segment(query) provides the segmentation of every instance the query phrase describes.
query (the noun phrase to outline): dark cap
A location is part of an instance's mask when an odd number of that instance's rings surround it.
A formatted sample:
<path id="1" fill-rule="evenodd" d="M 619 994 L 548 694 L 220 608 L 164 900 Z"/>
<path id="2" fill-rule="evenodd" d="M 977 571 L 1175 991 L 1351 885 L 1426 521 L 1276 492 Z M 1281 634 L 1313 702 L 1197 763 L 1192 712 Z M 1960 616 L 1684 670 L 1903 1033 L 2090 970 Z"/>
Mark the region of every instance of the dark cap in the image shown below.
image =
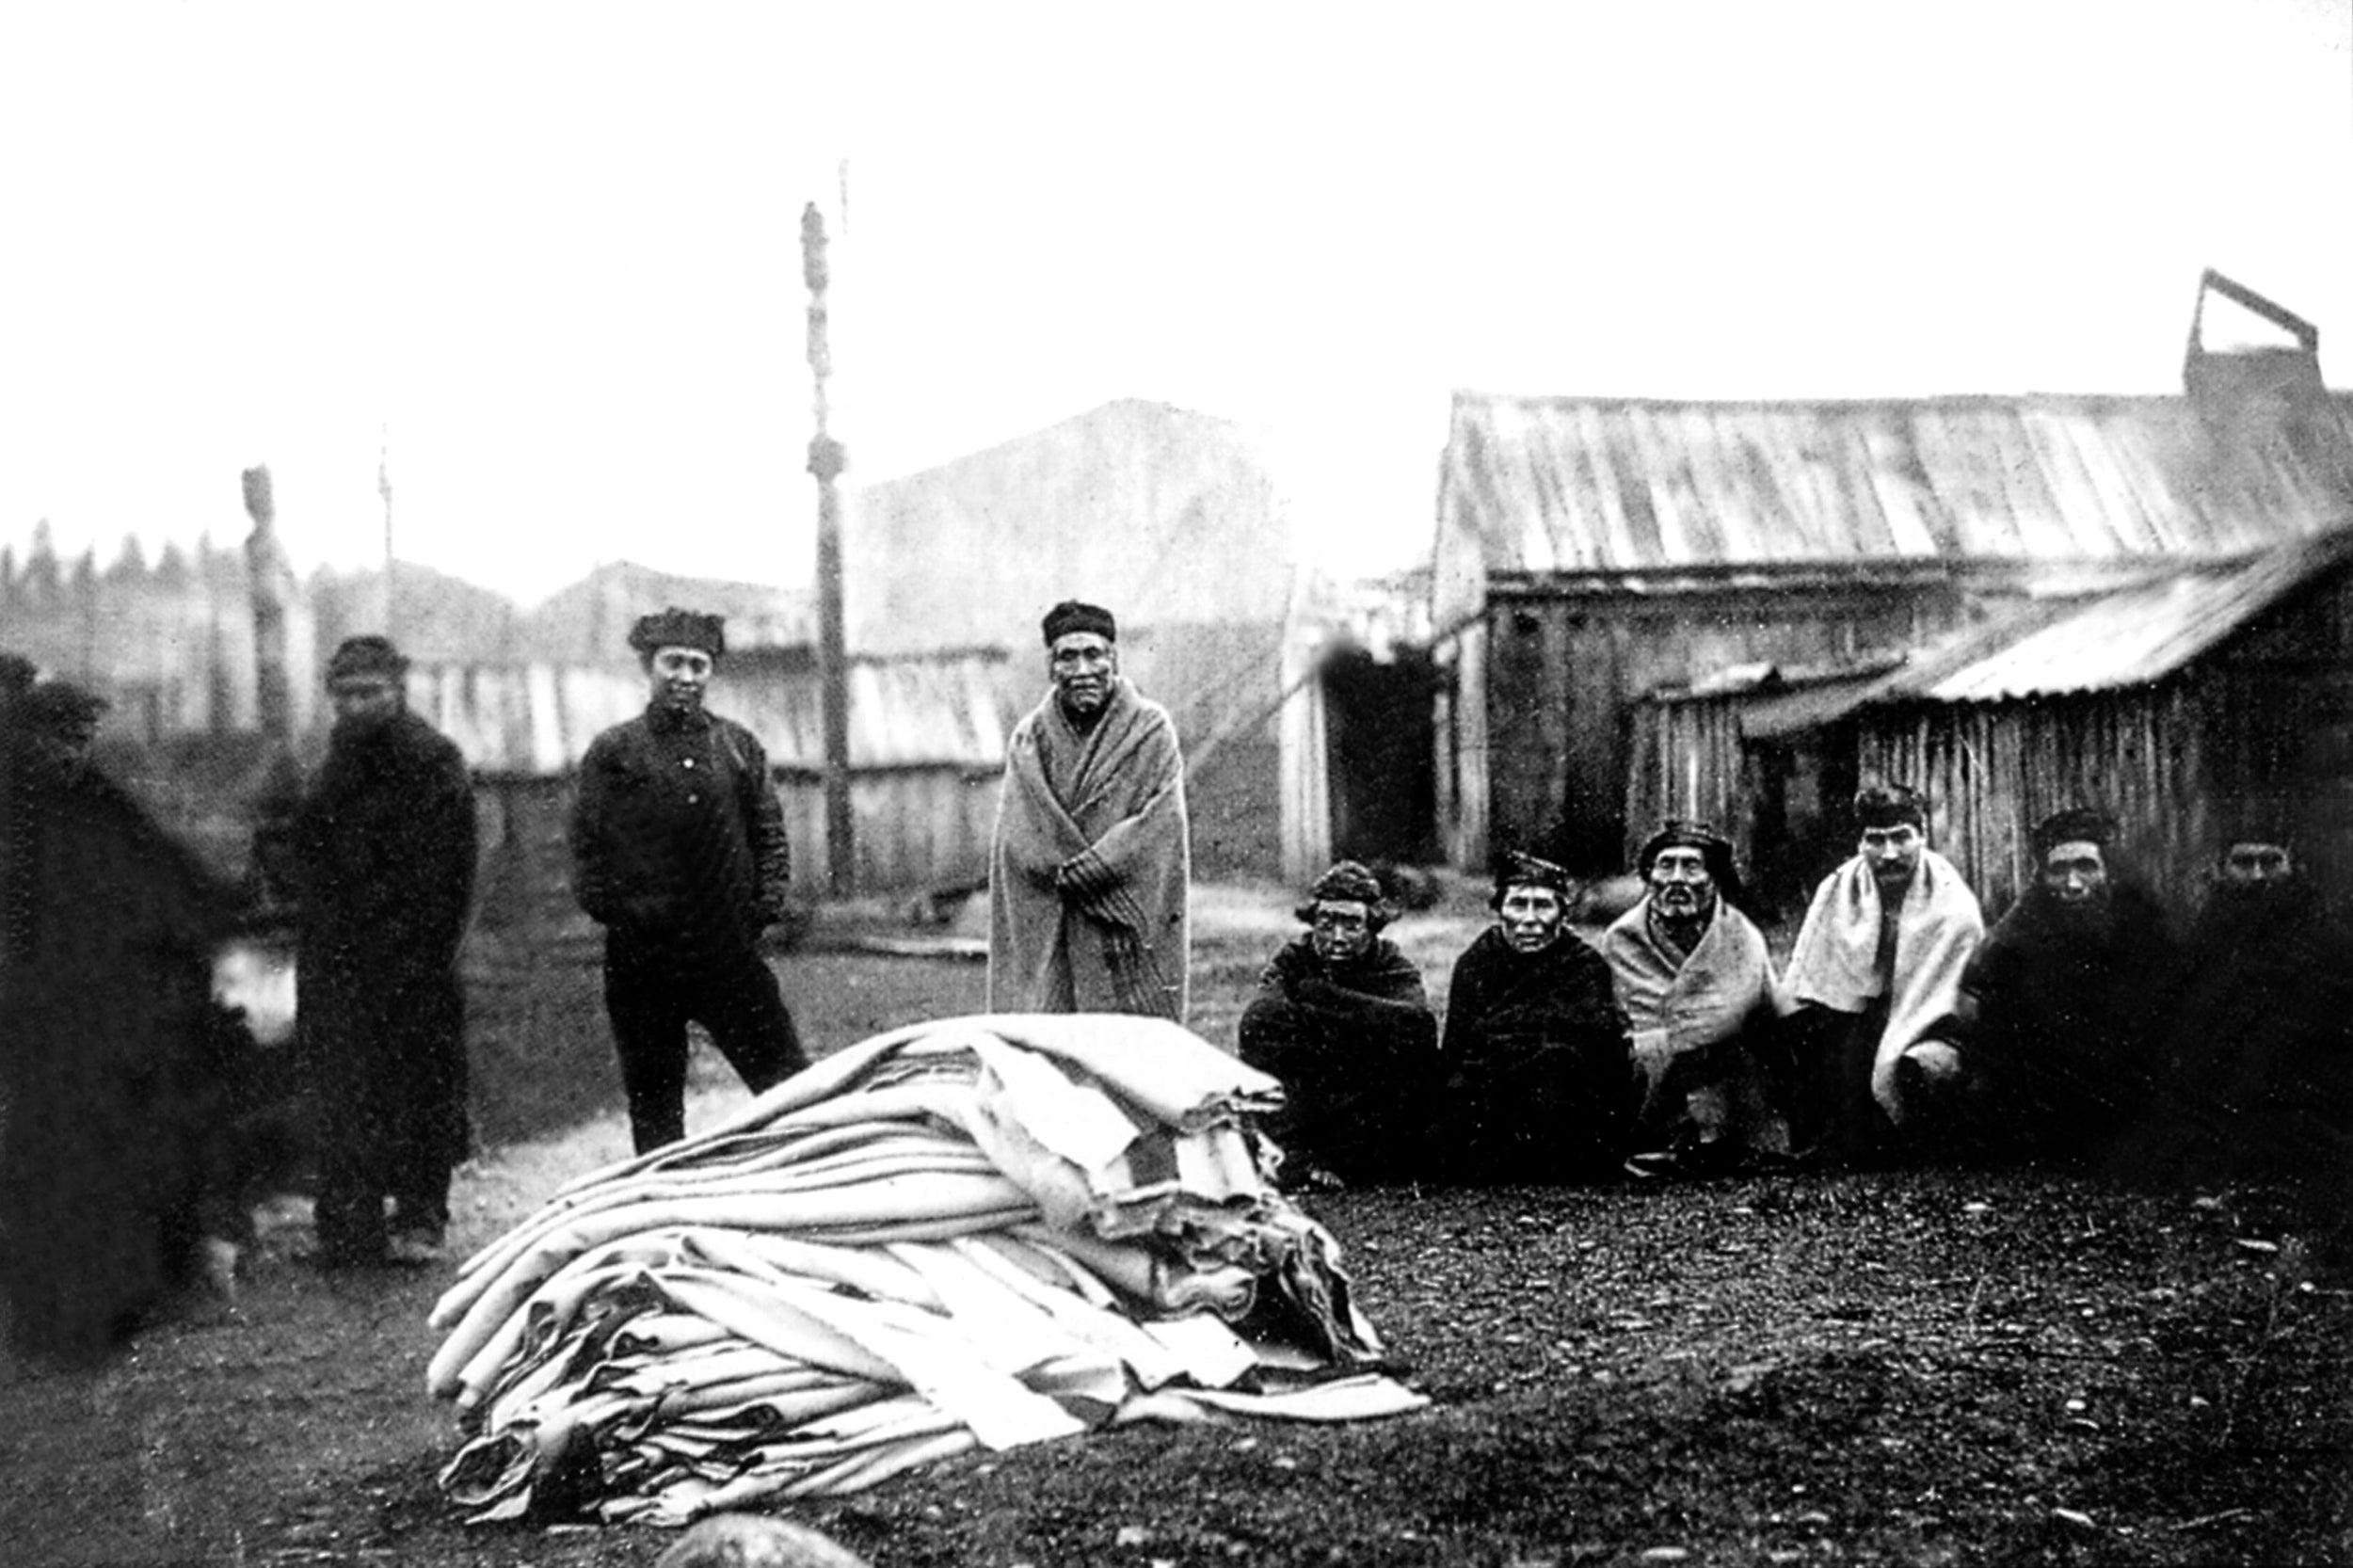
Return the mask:
<path id="1" fill-rule="evenodd" d="M 409 663 L 388 637 L 378 634 L 362 634 L 344 639 L 338 647 L 328 662 L 325 677 L 328 682 L 349 676 L 384 676 L 396 680 L 406 675 Z"/>
<path id="2" fill-rule="evenodd" d="M 1884 829 L 1907 824 L 1927 830 L 1928 799 L 1916 790 L 1902 784 L 1875 783 L 1862 788 L 1853 798 L 1852 808 L 1859 827 Z"/>
<path id="3" fill-rule="evenodd" d="M 1116 623 L 1111 612 L 1103 607 L 1074 600 L 1066 600 L 1054 605 L 1043 618 L 1042 629 L 1045 645 L 1049 648 L 1062 636 L 1075 632 L 1089 632 L 1100 635 L 1110 642 L 1117 641 Z"/>
<path id="4" fill-rule="evenodd" d="M 2114 842 L 2118 824 L 2105 813 L 2090 807 L 2073 806 L 2053 813 L 2035 825 L 2031 838 L 2033 852 L 2038 860 L 2048 856 L 2058 845 L 2073 842 L 2090 842 L 2105 849 Z"/>
<path id="5" fill-rule="evenodd" d="M 662 648 L 684 648 L 699 649 L 716 660 L 725 655 L 724 616 L 672 606 L 640 618 L 633 624 L 628 639 L 631 649 L 648 657 Z"/>
<path id="6" fill-rule="evenodd" d="M 2217 856 L 2226 856 L 2231 846 L 2239 843 L 2263 843 L 2293 848 L 2296 833 L 2294 815 L 2277 797 L 2267 793 L 2243 793 L 2217 800 L 2214 813 Z"/>
<path id="7" fill-rule="evenodd" d="M 1303 921 L 1312 921 L 1316 904 L 1323 901 L 1356 902 L 1367 904 L 1374 928 L 1385 923 L 1390 914 L 1380 879 L 1363 864 L 1345 859 L 1335 864 L 1315 880 L 1306 902 L 1297 907 L 1294 914 Z"/>
<path id="8" fill-rule="evenodd" d="M 1508 851 L 1497 866 L 1495 873 L 1495 891 L 1490 903 L 1499 904 L 1506 891 L 1513 887 L 1544 887 L 1560 893 L 1565 899 L 1572 889 L 1572 878 L 1566 869 L 1553 862 L 1521 851 Z"/>

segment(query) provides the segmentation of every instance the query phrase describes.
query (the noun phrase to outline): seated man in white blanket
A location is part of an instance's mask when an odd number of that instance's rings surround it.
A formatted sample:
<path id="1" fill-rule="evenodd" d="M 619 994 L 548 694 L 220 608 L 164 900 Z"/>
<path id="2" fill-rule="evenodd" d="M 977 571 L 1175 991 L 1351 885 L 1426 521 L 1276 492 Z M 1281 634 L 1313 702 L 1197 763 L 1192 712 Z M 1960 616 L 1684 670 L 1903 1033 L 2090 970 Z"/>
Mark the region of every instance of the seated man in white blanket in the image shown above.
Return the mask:
<path id="1" fill-rule="evenodd" d="M 1631 1022 L 1636 1061 L 1644 1075 L 1645 1096 L 1629 1168 L 1640 1174 L 1711 1174 L 1787 1156 L 1786 1124 L 1773 1103 L 1774 977 L 1764 936 L 1736 904 L 1740 888 L 1731 843 L 1706 824 L 1669 818 L 1641 846 L 1635 864 L 1646 888 L 1644 899 L 1609 926 L 1601 943 L 1621 1004 Z"/>
<path id="2" fill-rule="evenodd" d="M 1897 1129 L 1958 1072 L 1959 1058 L 1948 1039 L 1964 971 L 1985 931 L 1978 902 L 1952 863 L 1928 847 L 1928 800 L 1901 784 L 1872 784 L 1854 797 L 1858 852 L 1818 885 L 1792 951 L 1783 985 L 1794 1067 L 1792 1141 L 1800 1157 L 1833 1163 L 1866 1162 L 1891 1150 Z"/>

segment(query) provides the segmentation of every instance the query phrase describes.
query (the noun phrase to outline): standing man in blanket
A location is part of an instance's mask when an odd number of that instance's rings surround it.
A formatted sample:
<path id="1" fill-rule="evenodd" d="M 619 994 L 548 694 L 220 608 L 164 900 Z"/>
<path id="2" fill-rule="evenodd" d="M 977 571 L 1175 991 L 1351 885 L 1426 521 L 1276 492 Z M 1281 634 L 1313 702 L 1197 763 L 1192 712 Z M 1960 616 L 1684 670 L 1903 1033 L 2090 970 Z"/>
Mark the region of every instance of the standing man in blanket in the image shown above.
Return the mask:
<path id="1" fill-rule="evenodd" d="M 688 1021 L 699 1022 L 748 1088 L 758 1094 L 808 1064 L 778 983 L 759 951 L 760 936 L 786 912 L 790 849 L 765 752 L 748 729 L 705 709 L 706 692 L 725 649 L 723 617 L 672 607 L 638 620 L 628 639 L 647 674 L 650 700 L 642 715 L 600 733 L 584 759 L 570 832 L 577 898 L 584 911 L 606 927 L 605 997 L 637 1152 L 644 1153 L 683 1138 Z"/>
<path id="2" fill-rule="evenodd" d="M 1601 946 L 1632 1028 L 1635 1059 L 1643 1075 L 1645 1096 L 1631 1169 L 1642 1174 L 1721 1174 L 1752 1160 L 1781 1163 L 1788 1154 L 1787 1128 L 1772 1093 L 1778 1087 L 1775 983 L 1765 937 L 1737 906 L 1740 888 L 1732 844 L 1706 824 L 1669 818 L 1642 844 L 1636 861 L 1646 897 L 1607 929 Z"/>
<path id="3" fill-rule="evenodd" d="M 297 888 L 297 1026 L 307 1076 L 320 1103 L 320 1178 L 315 1219 L 318 1264 L 328 1269 L 430 1262 L 444 1244 L 451 1172 L 468 1152 L 467 1064 L 458 960 L 474 883 L 478 826 L 469 772 L 456 745 L 406 706 L 407 660 L 385 636 L 346 638 L 328 664 L 327 683 L 335 716 L 327 758 L 294 812 L 289 847 Z M 394 1208 L 388 1236 L 385 1199 Z"/>
<path id="4" fill-rule="evenodd" d="M 1141 696 L 1119 673 L 1116 625 L 1109 610 L 1067 600 L 1052 607 L 1042 622 L 1051 693 L 1016 725 L 1011 737 L 992 854 L 988 1008 L 994 1012 L 1113 1012 L 1184 1019 L 1188 1000 L 1190 854 L 1182 760 L 1175 727 L 1164 708 Z"/>
<path id="5" fill-rule="evenodd" d="M 1857 853 L 1819 884 L 1796 940 L 1784 982 L 1794 1064 L 1793 1141 L 1801 1157 L 1839 1163 L 1867 1160 L 1883 1151 L 1895 1128 L 1956 1076 L 1959 1057 L 1945 1036 L 1959 1000 L 1961 979 L 1985 931 L 1979 904 L 1952 864 L 1927 845 L 1927 801 L 1909 786 L 1875 784 L 1859 791 L 1852 805 L 1859 830 Z"/>

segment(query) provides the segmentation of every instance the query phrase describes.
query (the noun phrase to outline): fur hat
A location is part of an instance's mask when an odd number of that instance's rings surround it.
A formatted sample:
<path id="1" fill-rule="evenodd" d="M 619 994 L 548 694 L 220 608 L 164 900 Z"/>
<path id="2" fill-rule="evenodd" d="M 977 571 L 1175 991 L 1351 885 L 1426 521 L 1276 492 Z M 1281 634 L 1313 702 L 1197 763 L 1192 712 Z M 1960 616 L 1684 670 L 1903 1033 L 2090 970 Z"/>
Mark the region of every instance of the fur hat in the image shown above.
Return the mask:
<path id="1" fill-rule="evenodd" d="M 1550 888 L 1566 900 L 1572 889 L 1573 880 L 1566 869 L 1555 863 L 1517 850 L 1507 852 L 1496 868 L 1494 891 L 1489 902 L 1497 908 L 1511 887 L 1539 887 Z"/>
<path id="2" fill-rule="evenodd" d="M 1117 642 L 1116 623 L 1112 614 L 1105 608 L 1076 600 L 1066 600 L 1054 605 L 1042 619 L 1042 630 L 1045 644 L 1049 649 L 1061 636 L 1075 632 L 1093 632 L 1111 642 Z"/>
<path id="3" fill-rule="evenodd" d="M 663 648 L 684 648 L 700 649 L 715 661 L 725 655 L 724 616 L 672 606 L 636 620 L 628 637 L 629 647 L 642 656 L 649 656 Z"/>
<path id="4" fill-rule="evenodd" d="M 2072 842 L 2090 842 L 2105 849 L 2113 845 L 2118 824 L 2105 813 L 2090 807 L 2073 806 L 2053 813 L 2035 825 L 2031 837 L 2033 854 L 2039 862 L 2060 845 Z"/>
<path id="5" fill-rule="evenodd" d="M 397 680 L 407 673 L 409 662 L 388 637 L 378 634 L 362 634 L 346 638 L 338 646 L 327 667 L 326 680 L 330 683 L 342 678 L 353 676 L 384 676 Z"/>
<path id="6" fill-rule="evenodd" d="M 1920 792 L 1902 784 L 1878 783 L 1865 786 L 1853 798 L 1852 808 L 1858 826 L 1865 829 L 1885 829 L 1907 824 L 1927 831 L 1929 800 Z"/>
<path id="7" fill-rule="evenodd" d="M 1376 931 L 1392 917 L 1380 879 L 1360 862 L 1342 859 L 1317 878 L 1306 900 L 1294 910 L 1298 920 L 1312 922 L 1317 904 L 1327 901 L 1358 902 L 1367 905 L 1371 925 Z"/>

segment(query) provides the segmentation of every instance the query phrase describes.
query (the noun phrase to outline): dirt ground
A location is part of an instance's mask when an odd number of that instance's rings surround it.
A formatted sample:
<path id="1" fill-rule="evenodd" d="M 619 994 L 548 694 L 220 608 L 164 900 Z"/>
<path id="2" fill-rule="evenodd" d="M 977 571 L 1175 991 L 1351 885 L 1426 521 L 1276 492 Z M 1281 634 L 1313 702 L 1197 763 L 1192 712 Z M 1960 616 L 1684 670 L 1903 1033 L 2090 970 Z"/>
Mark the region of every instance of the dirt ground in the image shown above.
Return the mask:
<path id="1" fill-rule="evenodd" d="M 1584 1189 L 1347 1192 L 1310 1202 L 1348 1248 L 1361 1303 L 1432 1409 L 1401 1419 L 1335 1428 L 1263 1424 L 1137 1429 L 952 1463 L 801 1514 L 887 1568 L 919 1564 L 1458 1564 L 1964 1562 L 2353 1562 L 2353 1269 L 2310 1246 L 2275 1193 L 2147 1194 L 2050 1175 L 1921 1171 Z M 0 1410 L 0 1563 L 650 1564 L 669 1536 L 566 1525 L 468 1529 L 440 1501 L 433 1476 L 456 1445 L 448 1413 L 422 1392 L 440 1272 L 321 1277 L 291 1260 L 299 1206 L 273 1209 L 235 1313 L 159 1324 L 96 1374 L 7 1373 Z M 477 1115 L 488 1151 L 460 1174 L 458 1246 L 490 1240 L 566 1178 L 627 1151 L 592 968 L 580 951 L 476 955 L 473 988 Z M 820 1053 L 903 1021 L 979 1010 L 978 964 L 815 950 L 778 960 L 790 1000 Z M 1199 904 L 1195 1027 L 1226 1041 L 1257 964 L 1292 927 L 1276 892 L 1206 888 Z M 1450 914 L 1410 918 L 1395 931 L 1435 985 L 1481 914 L 1461 899 Z M 699 1052 L 694 1126 L 742 1098 L 723 1068 Z"/>

